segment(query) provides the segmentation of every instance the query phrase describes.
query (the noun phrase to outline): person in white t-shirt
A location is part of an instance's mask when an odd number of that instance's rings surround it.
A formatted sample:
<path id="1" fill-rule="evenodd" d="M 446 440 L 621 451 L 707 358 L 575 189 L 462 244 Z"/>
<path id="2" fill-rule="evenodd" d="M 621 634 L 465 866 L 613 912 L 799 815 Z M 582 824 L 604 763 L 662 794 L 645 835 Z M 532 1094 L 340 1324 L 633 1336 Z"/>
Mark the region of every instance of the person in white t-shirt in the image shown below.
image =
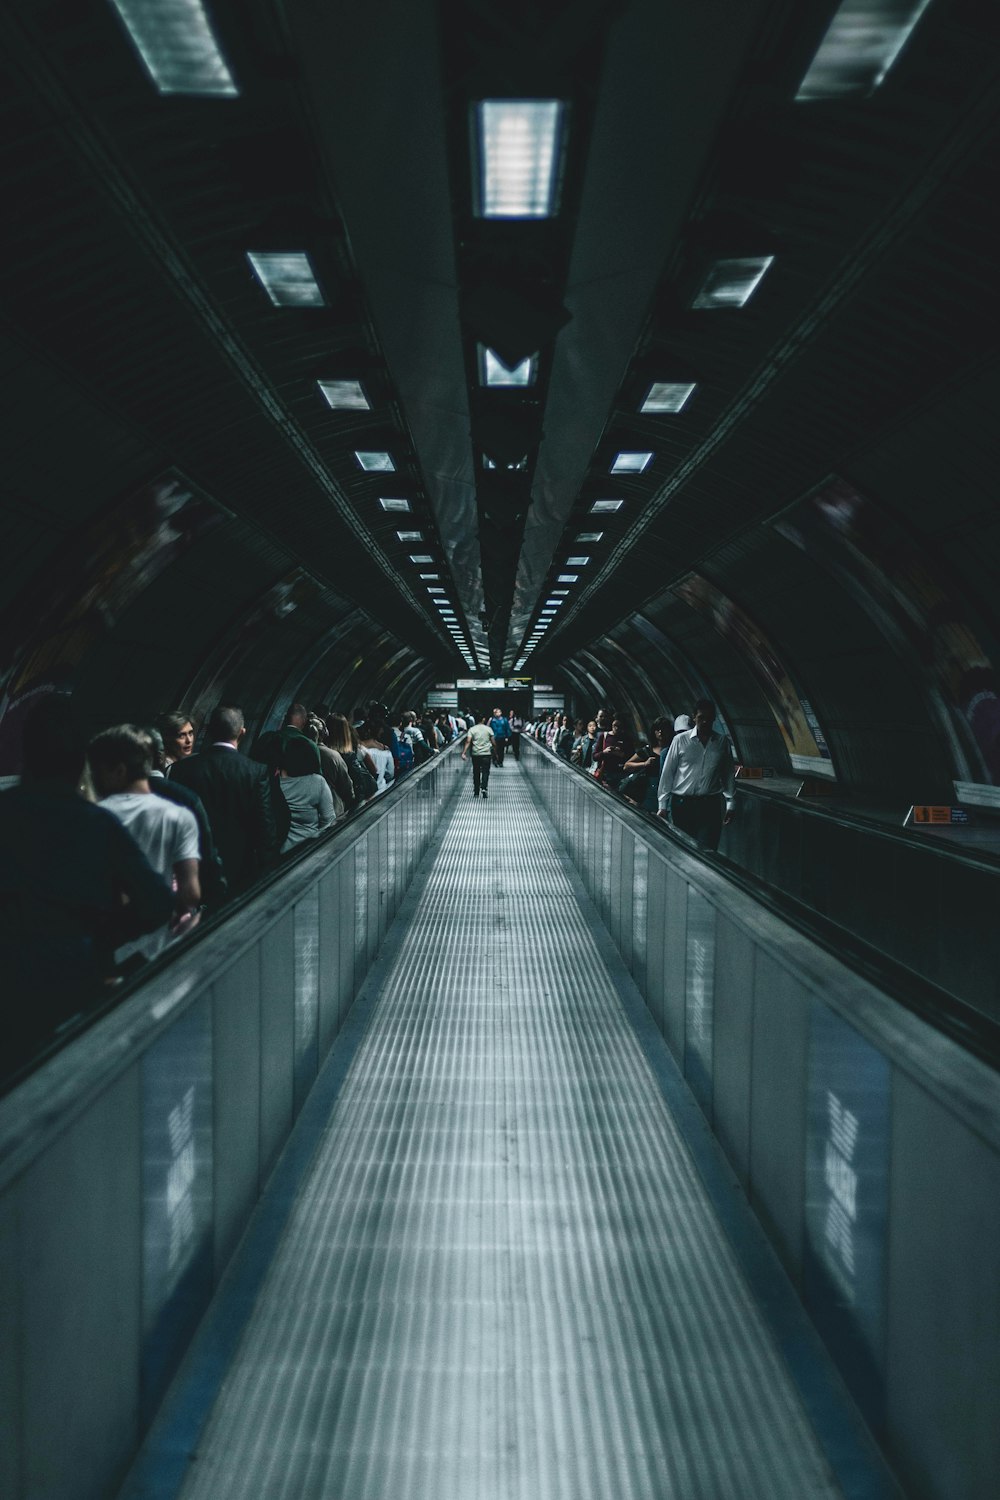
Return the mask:
<path id="1" fill-rule="evenodd" d="M 199 837 L 197 821 L 191 810 L 155 795 L 149 786 L 150 764 L 148 740 L 132 725 L 122 725 L 102 732 L 90 742 L 88 753 L 94 783 L 103 807 L 115 815 L 140 847 L 151 865 L 175 890 L 175 912 L 169 925 L 116 949 L 115 958 L 120 963 L 137 952 L 149 960 L 160 952 L 172 938 L 192 929 L 199 919 L 201 896 L 199 873 Z"/>

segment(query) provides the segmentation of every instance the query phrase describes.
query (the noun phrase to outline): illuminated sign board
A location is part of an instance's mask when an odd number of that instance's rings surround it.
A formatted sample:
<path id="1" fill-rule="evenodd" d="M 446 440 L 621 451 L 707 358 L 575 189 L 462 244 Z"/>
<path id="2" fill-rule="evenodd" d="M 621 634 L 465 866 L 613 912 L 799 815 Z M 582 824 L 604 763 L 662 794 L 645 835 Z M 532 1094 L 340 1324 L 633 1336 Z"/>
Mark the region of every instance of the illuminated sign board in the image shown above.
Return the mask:
<path id="1" fill-rule="evenodd" d="M 152 1416 L 212 1292 L 213 1210 L 212 1153 L 213 1103 L 211 1071 L 211 1018 L 206 1000 L 201 1000 L 148 1049 L 141 1062 L 142 1129 L 142 1284 L 143 1340 L 141 1358 L 141 1402 L 145 1420 Z"/>
<path id="2" fill-rule="evenodd" d="M 457 679 L 456 685 L 457 689 L 486 690 L 503 689 L 506 684 L 504 677 L 485 677 L 475 678 Z"/>
<path id="3" fill-rule="evenodd" d="M 698 890 L 688 886 L 687 910 L 684 1073 L 693 1093 L 707 1115 L 711 1116 L 712 1102 L 714 1008 L 715 908 Z"/>
<path id="4" fill-rule="evenodd" d="M 454 709 L 458 707 L 458 695 L 456 690 L 453 688 L 447 691 L 442 690 L 429 692 L 426 699 L 428 708 L 445 709 Z"/>
<path id="5" fill-rule="evenodd" d="M 806 1242 L 804 1262 L 804 1288 L 808 1306 L 869 1425 L 877 1427 L 882 1419 L 886 1325 L 885 1289 L 891 1069 L 884 1055 L 825 1005 L 815 1003 L 810 1027 L 806 1167 Z"/>
<path id="6" fill-rule="evenodd" d="M 910 809 L 903 826 L 959 826 L 968 825 L 970 821 L 968 810 L 962 807 L 934 805 L 914 805 Z"/>

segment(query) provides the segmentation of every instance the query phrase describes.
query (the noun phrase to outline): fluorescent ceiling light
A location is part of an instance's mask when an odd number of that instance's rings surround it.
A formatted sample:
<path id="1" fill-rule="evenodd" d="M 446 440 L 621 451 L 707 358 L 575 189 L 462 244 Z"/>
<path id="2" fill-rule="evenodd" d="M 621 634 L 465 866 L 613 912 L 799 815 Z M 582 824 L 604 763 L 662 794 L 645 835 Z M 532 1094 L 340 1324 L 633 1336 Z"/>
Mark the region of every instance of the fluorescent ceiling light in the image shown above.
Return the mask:
<path id="1" fill-rule="evenodd" d="M 395 464 L 390 454 L 385 451 L 356 451 L 355 456 L 361 468 L 367 472 L 395 472 Z"/>
<path id="2" fill-rule="evenodd" d="M 559 608 L 566 601 L 562 598 L 557 598 L 553 597 L 546 602 L 546 606 L 555 609 Z"/>
<path id="3" fill-rule="evenodd" d="M 695 389 L 695 383 L 653 382 L 640 409 L 641 413 L 677 413 L 682 409 Z"/>
<path id="4" fill-rule="evenodd" d="M 318 385 L 329 406 L 337 410 L 371 410 L 370 403 L 359 381 L 355 380 L 318 380 Z"/>
<path id="5" fill-rule="evenodd" d="M 446 592 L 443 586 L 433 585 L 428 585 L 428 593 L 434 595 L 444 594 Z"/>
<path id="6" fill-rule="evenodd" d="M 621 509 L 624 503 L 623 499 L 603 499 L 595 501 L 592 505 L 590 513 L 595 514 L 613 513 Z"/>
<path id="7" fill-rule="evenodd" d="M 223 59 L 200 0 L 111 0 L 160 94 L 236 97 L 239 91 Z"/>
<path id="8" fill-rule="evenodd" d="M 880 85 L 897 59 L 930 0 L 843 0 L 795 96 L 798 101 L 851 96 L 868 96 Z"/>
<path id="9" fill-rule="evenodd" d="M 574 583 L 578 581 L 578 575 L 572 574 L 560 574 L 557 578 L 558 583 Z"/>
<path id="10" fill-rule="evenodd" d="M 577 535 L 576 540 L 577 544 L 584 544 L 599 543 L 603 537 L 603 532 L 597 531 L 583 532 Z"/>
<path id="11" fill-rule="evenodd" d="M 436 581 L 440 579 L 440 574 L 437 572 L 430 572 L 426 573 L 421 573 L 419 576 L 422 581 Z"/>
<path id="12" fill-rule="evenodd" d="M 708 273 L 692 305 L 694 309 L 741 308 L 747 303 L 774 260 L 774 256 L 749 256 L 723 259 L 716 261 Z"/>
<path id="13" fill-rule="evenodd" d="M 379 497 L 379 503 L 385 512 L 403 512 L 410 513 L 412 508 L 410 501 L 405 498 L 387 498 Z"/>
<path id="14" fill-rule="evenodd" d="M 431 555 L 419 554 L 410 554 L 410 561 L 415 564 L 422 565 L 431 564 L 434 560 Z"/>
<path id="15" fill-rule="evenodd" d="M 401 542 L 421 542 L 425 539 L 419 530 L 397 530 L 396 535 Z"/>
<path id="16" fill-rule="evenodd" d="M 526 456 L 515 462 L 506 464 L 502 467 L 509 471 L 516 471 L 525 469 L 527 465 L 527 459 Z M 488 470 L 496 470 L 497 464 L 491 459 L 484 454 L 484 467 Z"/>
<path id="17" fill-rule="evenodd" d="M 480 383 L 488 387 L 526 387 L 533 384 L 536 378 L 537 356 L 532 356 L 513 366 L 509 366 L 491 349 L 479 344 L 480 368 Z"/>
<path id="18" fill-rule="evenodd" d="M 580 567 L 588 565 L 590 561 L 590 556 L 572 556 L 567 558 L 567 566 L 574 567 Z"/>
<path id="19" fill-rule="evenodd" d="M 501 100 L 482 100 L 477 107 L 479 158 L 479 216 L 486 218 L 542 218 L 551 216 L 554 211 L 558 181 L 557 142 L 565 109 L 561 102 L 552 100 Z"/>
<path id="20" fill-rule="evenodd" d="M 641 473 L 647 468 L 653 457 L 652 452 L 620 452 L 616 456 L 611 466 L 610 473 Z"/>
<path id="21" fill-rule="evenodd" d="M 315 307 L 324 305 L 323 295 L 316 281 L 307 255 L 303 252 L 247 252 L 247 258 L 273 305 L 285 307 Z"/>

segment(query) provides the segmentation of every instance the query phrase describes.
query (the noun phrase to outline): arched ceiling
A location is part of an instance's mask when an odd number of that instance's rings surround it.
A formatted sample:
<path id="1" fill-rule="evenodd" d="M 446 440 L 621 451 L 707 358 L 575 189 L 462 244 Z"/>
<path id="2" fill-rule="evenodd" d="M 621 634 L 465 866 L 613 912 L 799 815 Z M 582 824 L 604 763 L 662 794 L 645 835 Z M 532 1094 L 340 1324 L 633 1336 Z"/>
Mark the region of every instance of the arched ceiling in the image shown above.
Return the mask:
<path id="1" fill-rule="evenodd" d="M 0 14 L 5 207 L 1 376 L 10 423 L 8 602 L 99 512 L 160 474 L 178 475 L 229 519 L 159 586 L 163 611 L 182 585 L 191 607 L 168 627 L 187 662 L 177 684 L 213 684 L 258 602 L 303 573 L 313 582 L 289 632 L 289 670 L 333 683 L 362 680 L 366 642 L 380 641 L 378 673 L 413 690 L 469 670 L 592 673 L 592 661 L 658 630 L 692 682 L 712 656 L 669 590 L 695 570 L 745 602 L 807 675 L 823 643 L 798 641 L 784 569 L 806 583 L 808 562 L 776 539 L 769 523 L 832 475 L 843 475 L 946 552 L 954 575 L 982 602 L 995 575 L 996 232 L 993 210 L 1000 127 L 997 8 L 983 0 L 593 0 L 386 0 L 368 7 L 281 0 L 26 0 Z M 552 101 L 561 110 L 551 213 L 493 217 L 481 202 L 481 101 Z M 191 40 L 219 51 L 209 92 L 165 92 L 141 46 Z M 247 256 L 306 256 L 313 305 L 275 305 Z M 719 262 L 744 257 L 766 269 L 745 304 L 699 306 Z M 484 349 L 529 369 L 529 385 L 494 387 L 484 381 Z M 878 81 L 873 49 L 908 19 L 916 24 Z M 319 383 L 361 383 L 364 407 L 331 407 Z M 611 473 L 618 453 L 650 455 L 640 473 Z M 753 600 L 755 567 L 778 579 L 768 598 Z M 667 385 L 678 410 L 649 410 L 654 386 Z M 157 634 L 139 613 L 130 627 L 134 644 Z M 363 454 L 387 454 L 393 469 L 365 469 Z M 832 688 L 827 719 L 851 721 Z"/>

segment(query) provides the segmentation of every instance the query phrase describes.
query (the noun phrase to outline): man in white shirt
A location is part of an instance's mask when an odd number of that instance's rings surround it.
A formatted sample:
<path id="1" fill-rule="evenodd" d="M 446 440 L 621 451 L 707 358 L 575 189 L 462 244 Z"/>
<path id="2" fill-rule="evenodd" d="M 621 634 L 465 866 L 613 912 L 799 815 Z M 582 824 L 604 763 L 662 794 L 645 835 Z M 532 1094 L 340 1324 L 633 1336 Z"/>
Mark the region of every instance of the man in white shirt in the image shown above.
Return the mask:
<path id="1" fill-rule="evenodd" d="M 659 780 L 657 795 L 659 817 L 666 818 L 669 804 L 673 825 L 692 838 L 700 847 L 714 851 L 718 848 L 722 827 L 730 822 L 734 814 L 735 768 L 726 737 L 713 729 L 716 713 L 715 705 L 708 700 L 700 700 L 694 708 L 694 728 L 676 733 L 668 751 Z"/>
<path id="2" fill-rule="evenodd" d="M 175 914 L 169 925 L 116 949 L 115 958 L 120 963 L 137 952 L 150 960 L 168 944 L 169 940 L 197 924 L 201 898 L 199 875 L 200 846 L 197 819 L 188 808 L 155 795 L 149 786 L 150 760 L 148 741 L 133 725 L 122 725 L 102 732 L 90 742 L 88 753 L 94 783 L 103 807 L 115 815 L 128 831 L 159 875 L 175 889 Z"/>

